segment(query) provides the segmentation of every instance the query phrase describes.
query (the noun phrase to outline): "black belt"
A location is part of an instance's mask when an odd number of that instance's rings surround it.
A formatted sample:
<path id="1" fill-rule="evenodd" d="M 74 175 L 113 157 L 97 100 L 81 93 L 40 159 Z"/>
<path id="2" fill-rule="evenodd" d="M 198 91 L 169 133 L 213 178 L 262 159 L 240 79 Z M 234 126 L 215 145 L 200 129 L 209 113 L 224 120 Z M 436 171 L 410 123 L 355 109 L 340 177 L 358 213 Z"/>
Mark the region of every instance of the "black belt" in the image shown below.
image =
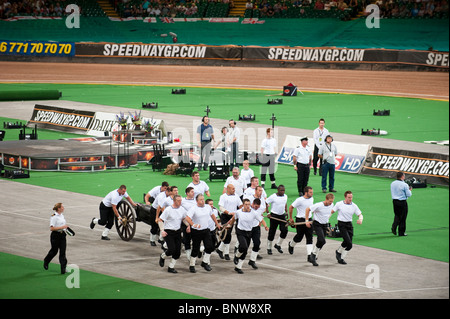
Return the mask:
<path id="1" fill-rule="evenodd" d="M 166 233 L 170 235 L 170 234 L 174 235 L 175 234 L 181 233 L 181 228 L 176 230 L 170 229 L 165 229 Z"/>

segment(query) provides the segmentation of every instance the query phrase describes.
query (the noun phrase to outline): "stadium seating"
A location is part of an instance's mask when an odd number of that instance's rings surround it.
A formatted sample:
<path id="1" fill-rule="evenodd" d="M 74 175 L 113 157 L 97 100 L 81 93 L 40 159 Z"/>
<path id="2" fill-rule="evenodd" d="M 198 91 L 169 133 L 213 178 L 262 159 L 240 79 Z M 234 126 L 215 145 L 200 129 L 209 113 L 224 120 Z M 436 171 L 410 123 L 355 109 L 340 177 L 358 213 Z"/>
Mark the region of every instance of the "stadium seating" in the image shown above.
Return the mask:
<path id="1" fill-rule="evenodd" d="M 370 3 L 380 3 L 375 0 L 342 0 L 346 3 L 341 8 L 338 0 L 320 0 L 324 5 L 316 6 L 317 0 L 251 0 L 253 9 L 246 9 L 243 15 L 244 18 L 258 18 L 262 19 L 281 18 L 331 18 L 343 20 L 348 20 L 365 16 L 364 11 L 365 6 Z M 233 6 L 229 0 L 129 0 L 125 1 L 121 0 L 114 1 L 110 0 L 111 4 L 116 3 L 116 11 L 121 18 L 156 16 L 143 9 L 143 4 L 147 2 L 148 7 L 165 7 L 170 8 L 157 16 L 164 17 L 193 18 L 228 17 Z M 390 2 L 385 1 L 379 6 L 381 18 L 404 19 L 449 19 L 448 0 L 432 0 L 420 3 L 410 0 L 395 0 Z M 61 15 L 52 9 L 60 1 L 56 0 L 48 0 L 45 7 L 40 12 L 28 9 L 24 6 L 20 6 L 15 10 L 10 9 L 4 10 L 0 9 L 0 20 L 17 16 L 37 15 L 51 17 Z M 97 1 L 89 0 L 71 0 L 70 3 L 78 5 L 81 9 L 81 15 L 87 17 L 103 17 L 107 16 Z M 11 5 L 28 3 L 24 0 L 10 0 Z M 196 11 L 188 10 L 194 5 L 198 6 Z M 264 7 L 270 8 L 269 13 Z M 62 15 L 68 15 L 63 10 Z"/>
<path id="2" fill-rule="evenodd" d="M 67 4 L 58 0 L 51 0 L 45 1 L 45 5 L 40 7 L 40 11 L 38 11 L 34 8 L 34 2 L 31 2 L 33 5 L 27 4 L 27 1 L 19 0 L 10 0 L 11 5 L 8 10 L 4 12 L 0 12 L 0 18 L 10 18 L 16 16 L 39 16 L 52 17 L 63 16 L 67 15 L 65 8 Z M 79 6 L 81 15 L 88 17 L 92 17 L 107 16 L 96 1 L 82 0 L 71 0 L 70 3 Z M 59 2 L 60 6 L 61 4 L 62 12 L 59 12 L 54 9 Z M 18 5 L 15 10 L 11 7 Z"/>

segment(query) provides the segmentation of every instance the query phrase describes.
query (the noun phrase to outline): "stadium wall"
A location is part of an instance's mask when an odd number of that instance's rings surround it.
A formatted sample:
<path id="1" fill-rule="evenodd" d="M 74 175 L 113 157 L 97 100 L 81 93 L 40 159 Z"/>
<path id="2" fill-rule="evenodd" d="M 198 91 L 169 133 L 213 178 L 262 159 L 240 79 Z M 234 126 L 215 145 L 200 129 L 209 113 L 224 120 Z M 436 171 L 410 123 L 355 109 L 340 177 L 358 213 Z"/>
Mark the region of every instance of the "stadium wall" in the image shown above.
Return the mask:
<path id="1" fill-rule="evenodd" d="M 270 47 L 223 45 L 219 46 L 205 45 L 170 44 L 118 43 L 102 43 L 31 41 L 13 41 L 5 40 L 0 42 L 0 60 L 9 61 L 33 61 L 91 63 L 113 63 L 183 65 L 236 66 L 299 68 L 353 69 L 374 70 L 400 70 L 423 71 L 449 71 L 449 53 L 437 51 L 403 50 L 339 48 L 333 47 L 290 47 L 276 46 Z"/>

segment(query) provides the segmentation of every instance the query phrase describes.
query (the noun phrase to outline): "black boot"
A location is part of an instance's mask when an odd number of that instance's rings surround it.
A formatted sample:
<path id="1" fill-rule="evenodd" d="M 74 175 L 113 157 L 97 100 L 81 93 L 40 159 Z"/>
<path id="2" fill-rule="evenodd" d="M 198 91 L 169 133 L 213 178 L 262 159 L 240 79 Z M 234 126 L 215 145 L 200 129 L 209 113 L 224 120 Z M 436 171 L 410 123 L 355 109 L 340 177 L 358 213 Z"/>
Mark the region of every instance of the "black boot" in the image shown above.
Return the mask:
<path id="1" fill-rule="evenodd" d="M 316 261 L 316 255 L 312 253 L 310 258 L 310 262 L 314 265 L 312 266 L 319 266 L 319 265 Z"/>

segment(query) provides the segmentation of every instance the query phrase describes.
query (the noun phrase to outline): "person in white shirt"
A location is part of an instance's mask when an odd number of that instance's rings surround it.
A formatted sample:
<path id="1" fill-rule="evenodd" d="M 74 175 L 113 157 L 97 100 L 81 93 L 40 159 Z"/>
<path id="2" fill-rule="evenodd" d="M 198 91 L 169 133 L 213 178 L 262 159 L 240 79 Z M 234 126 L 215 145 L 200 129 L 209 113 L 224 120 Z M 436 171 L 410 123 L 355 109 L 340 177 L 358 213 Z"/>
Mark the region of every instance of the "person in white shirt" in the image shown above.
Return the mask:
<path id="1" fill-rule="evenodd" d="M 331 214 L 338 212 L 338 227 L 342 236 L 343 241 L 341 245 L 336 251 L 336 258 L 339 264 L 346 264 L 345 258 L 348 252 L 352 249 L 353 227 L 352 222 L 352 218 L 354 214 L 358 216 L 357 224 L 362 224 L 363 216 L 359 208 L 353 201 L 353 195 L 351 191 L 346 191 L 344 194 L 344 200 L 337 203 L 332 210 Z"/>
<path id="2" fill-rule="evenodd" d="M 281 248 L 282 243 L 286 237 L 288 232 L 288 228 L 286 223 L 287 211 L 287 201 L 288 197 L 285 193 L 285 189 L 284 185 L 278 185 L 278 191 L 267 198 L 266 203 L 271 206 L 270 213 L 267 215 L 270 219 L 270 224 L 268 236 L 267 249 L 268 254 L 272 256 L 272 246 L 276 231 L 279 225 L 280 230 L 280 234 L 276 244 L 275 243 L 274 248 L 278 250 L 279 254 L 284 252 Z"/>
<path id="3" fill-rule="evenodd" d="M 314 175 L 318 174 L 317 173 L 317 163 L 319 160 L 318 152 L 320 148 L 325 142 L 325 137 L 329 135 L 330 134 L 328 130 L 324 127 L 325 123 L 325 121 L 322 117 L 319 121 L 319 126 L 313 132 L 314 144 L 313 163 Z M 322 173 L 322 159 L 320 159 L 319 175 L 323 174 Z"/>
<path id="4" fill-rule="evenodd" d="M 230 224 L 234 224 L 235 220 L 240 220 L 236 228 L 237 239 L 239 242 L 239 247 L 238 251 L 235 255 L 234 262 L 236 266 L 234 270 L 239 274 L 243 274 L 242 267 L 244 261 L 247 254 L 248 249 L 252 235 L 252 230 L 255 224 L 259 224 L 263 220 L 263 216 L 258 212 L 252 209 L 250 199 L 244 199 L 243 203 L 243 207 L 237 211 L 230 221 Z"/>
<path id="5" fill-rule="evenodd" d="M 192 178 L 192 182 L 186 187 L 193 187 L 194 189 L 194 197 L 196 198 L 198 194 L 207 195 L 205 196 L 211 197 L 209 190 L 209 186 L 203 181 L 200 180 L 200 175 L 198 171 L 194 171 L 191 176 Z"/>
<path id="6" fill-rule="evenodd" d="M 175 196 L 178 195 L 178 187 L 176 186 L 171 186 L 170 188 L 170 192 L 169 196 L 164 199 L 161 203 L 159 203 L 157 211 L 157 217 L 155 218 L 159 218 L 159 216 L 165 209 L 165 208 L 170 206 L 173 205 L 174 199 Z"/>
<path id="7" fill-rule="evenodd" d="M 239 196 L 235 195 L 235 188 L 233 184 L 228 184 L 226 193 L 221 195 L 219 199 L 219 208 L 221 213 L 220 218 L 223 225 L 229 222 L 238 209 L 242 208 L 242 202 Z M 230 260 L 229 253 L 229 248 L 232 236 L 232 228 L 229 228 L 226 237 L 220 244 L 216 251 L 221 259 Z"/>
<path id="8" fill-rule="evenodd" d="M 261 146 L 261 153 L 262 157 L 260 161 L 262 165 L 261 170 L 261 186 L 264 187 L 266 179 L 267 169 L 269 169 L 269 174 L 271 182 L 271 189 L 277 189 L 275 175 L 275 160 L 278 148 L 276 139 L 273 136 L 274 133 L 273 128 L 268 128 L 266 131 L 266 138 L 262 141 Z"/>
<path id="9" fill-rule="evenodd" d="M 153 188 L 145 195 L 144 200 L 145 204 L 147 205 L 151 205 L 154 201 L 157 196 L 158 195 L 162 192 L 163 192 L 169 187 L 169 183 L 165 181 L 163 182 L 162 182 L 161 186 L 157 186 Z"/>
<path id="10" fill-rule="evenodd" d="M 194 273 L 196 272 L 195 268 L 196 258 L 200 251 L 200 246 L 202 241 L 205 248 L 203 258 L 201 265 L 206 271 L 211 271 L 210 260 L 211 253 L 214 249 L 210 234 L 210 231 L 208 227 L 210 218 L 212 218 L 216 226 L 220 229 L 221 227 L 214 215 L 210 206 L 205 204 L 204 195 L 200 194 L 196 198 L 197 204 L 188 211 L 186 219 L 190 226 L 193 244 L 190 260 L 190 264 L 189 268 L 190 272 Z"/>
<path id="11" fill-rule="evenodd" d="M 169 207 L 173 205 L 174 201 L 174 196 L 178 195 L 178 190 L 177 186 L 172 186 L 170 187 L 169 188 L 169 196 L 168 196 L 164 199 L 159 201 L 156 213 L 156 223 L 159 219 L 159 215 L 163 213 L 166 207 Z M 165 242 L 161 244 L 163 244 L 163 249 L 167 249 L 167 243 Z M 159 223 L 158 226 L 159 228 Z"/>
<path id="12" fill-rule="evenodd" d="M 159 240 L 159 232 L 160 234 L 159 226 L 157 222 L 161 208 L 166 199 L 171 196 L 171 187 L 169 187 L 163 192 L 157 195 L 157 196 L 151 206 L 150 213 L 150 224 L 151 228 L 150 233 L 150 245 L 152 246 L 156 246 L 156 242 L 160 241 Z"/>
<path id="13" fill-rule="evenodd" d="M 182 199 L 182 203 L 181 204 L 186 211 L 189 211 L 192 207 L 196 205 L 196 201 L 194 195 L 195 195 L 193 187 L 187 187 L 185 190 L 186 197 Z M 181 225 L 182 229 L 182 242 L 184 245 L 185 253 L 188 260 L 189 261 L 190 260 L 191 252 L 191 233 L 187 231 L 187 225 L 183 224 Z"/>
<path id="14" fill-rule="evenodd" d="M 261 223 L 255 223 L 255 224 L 252 230 L 252 234 L 251 238 L 253 243 L 252 251 L 250 256 L 249 265 L 255 269 L 259 269 L 256 265 L 256 260 L 257 260 L 261 242 L 261 229 L 260 224 L 262 224 L 267 232 L 269 229 L 266 224 L 264 218 Z M 255 210 L 263 216 L 263 214 L 268 212 L 267 207 L 266 201 L 262 194 L 263 190 L 262 186 L 257 186 L 254 191 L 254 195 L 249 194 L 244 197 L 250 200 L 253 209 Z M 236 252 L 239 246 L 239 242 L 237 240 L 235 248 Z"/>
<path id="15" fill-rule="evenodd" d="M 325 201 L 321 202 L 315 204 L 310 207 L 306 208 L 305 213 L 305 217 L 306 225 L 309 229 L 311 226 L 311 222 L 309 221 L 310 213 L 314 214 L 314 220 L 312 226 L 317 236 L 316 244 L 313 248 L 310 259 L 310 262 L 315 266 L 319 266 L 316 262 L 319 251 L 322 249 L 326 242 L 325 238 L 327 230 L 328 223 L 331 212 L 333 208 L 334 194 L 330 193 L 325 196 Z"/>
<path id="16" fill-rule="evenodd" d="M 50 235 L 51 248 L 48 253 L 44 259 L 44 269 L 47 270 L 50 262 L 59 252 L 59 259 L 61 271 L 61 274 L 65 274 L 67 265 L 66 250 L 67 243 L 66 242 L 66 233 L 65 231 L 68 227 L 65 218 L 63 214 L 64 210 L 64 207 L 62 203 L 58 203 L 54 205 L 53 209 L 55 212 L 50 219 L 50 225 L 51 237 Z"/>
<path id="17" fill-rule="evenodd" d="M 181 206 L 182 198 L 178 195 L 173 195 L 173 205 L 166 207 L 160 217 L 158 222 L 162 237 L 163 237 L 167 245 L 167 250 L 160 255 L 159 265 L 163 268 L 165 259 L 172 258 L 168 267 L 168 272 L 173 273 L 177 273 L 174 267 L 181 254 L 181 225 L 187 215 L 187 211 Z M 190 232 L 190 226 L 187 227 L 187 232 Z"/>
<path id="18" fill-rule="evenodd" d="M 223 193 L 225 193 L 228 185 L 232 183 L 235 187 L 235 194 L 238 196 L 242 199 L 242 197 L 246 188 L 247 188 L 246 183 L 243 177 L 239 175 L 239 168 L 235 166 L 232 170 L 232 176 L 229 176 L 226 181 L 224 185 Z"/>
<path id="19" fill-rule="evenodd" d="M 218 245 L 216 234 L 216 230 L 217 228 L 213 220 L 211 219 L 209 222 L 208 229 L 209 227 L 212 242 L 214 247 L 217 247 Z M 220 224 L 221 220 L 220 222 L 219 212 L 218 209 L 214 207 L 214 201 L 211 199 L 207 199 L 205 202 L 205 204 L 209 205 L 211 207 L 213 214 L 216 218 L 216 219 Z M 201 251 L 204 251 L 204 247 L 201 247 Z"/>
<path id="20" fill-rule="evenodd" d="M 310 171 L 310 167 L 312 158 L 312 153 L 308 145 L 308 138 L 304 136 L 301 140 L 301 145 L 294 150 L 293 157 L 294 169 L 297 173 L 297 185 L 299 196 L 303 195 L 304 188 L 308 185 Z"/>
<path id="21" fill-rule="evenodd" d="M 93 218 L 90 224 L 90 228 L 93 229 L 97 223 L 105 227 L 101 237 L 102 240 L 111 240 L 108 236 L 109 232 L 112 227 L 114 223 L 114 216 L 116 216 L 121 223 L 122 218 L 117 210 L 117 206 L 121 200 L 125 197 L 132 206 L 136 206 L 136 205 L 126 191 L 126 185 L 121 185 L 118 189 L 114 190 L 107 194 L 100 204 L 99 209 L 100 214 L 100 218 Z"/>
<path id="22" fill-rule="evenodd" d="M 249 187 L 244 191 L 244 197 L 255 194 L 256 187 L 259 186 L 259 181 L 258 177 L 255 176 L 251 178 L 251 183 Z M 267 194 L 262 186 L 261 185 L 262 191 L 262 197 L 265 201 L 267 198 Z"/>
<path id="23" fill-rule="evenodd" d="M 239 148 L 240 129 L 236 126 L 236 122 L 232 118 L 230 121 L 229 119 L 229 124 L 230 130 L 227 136 L 228 140 L 227 142 L 227 146 L 231 149 L 231 166 L 238 166 L 237 159 Z"/>
<path id="24" fill-rule="evenodd" d="M 251 186 L 251 178 L 255 176 L 254 173 L 254 172 L 249 166 L 249 162 L 248 160 L 244 160 L 243 163 L 243 168 L 240 173 L 240 174 L 244 179 L 246 184 L 246 188 Z"/>
<path id="25" fill-rule="evenodd" d="M 314 204 L 313 201 L 313 191 L 312 187 L 308 186 L 304 188 L 304 195 L 298 198 L 290 205 L 289 210 L 289 221 L 291 225 L 294 223 L 293 217 L 293 213 L 294 207 L 297 211 L 295 222 L 299 223 L 301 222 L 305 222 L 305 214 L 306 208 L 310 207 Z M 306 243 L 307 261 L 310 261 L 311 254 L 313 249 L 313 230 L 305 225 L 296 225 L 296 234 L 293 239 L 289 243 L 288 247 L 290 255 L 294 253 L 294 248 L 296 244 L 301 242 L 304 236 L 306 237 Z M 308 221 L 312 221 L 311 217 Z"/>

